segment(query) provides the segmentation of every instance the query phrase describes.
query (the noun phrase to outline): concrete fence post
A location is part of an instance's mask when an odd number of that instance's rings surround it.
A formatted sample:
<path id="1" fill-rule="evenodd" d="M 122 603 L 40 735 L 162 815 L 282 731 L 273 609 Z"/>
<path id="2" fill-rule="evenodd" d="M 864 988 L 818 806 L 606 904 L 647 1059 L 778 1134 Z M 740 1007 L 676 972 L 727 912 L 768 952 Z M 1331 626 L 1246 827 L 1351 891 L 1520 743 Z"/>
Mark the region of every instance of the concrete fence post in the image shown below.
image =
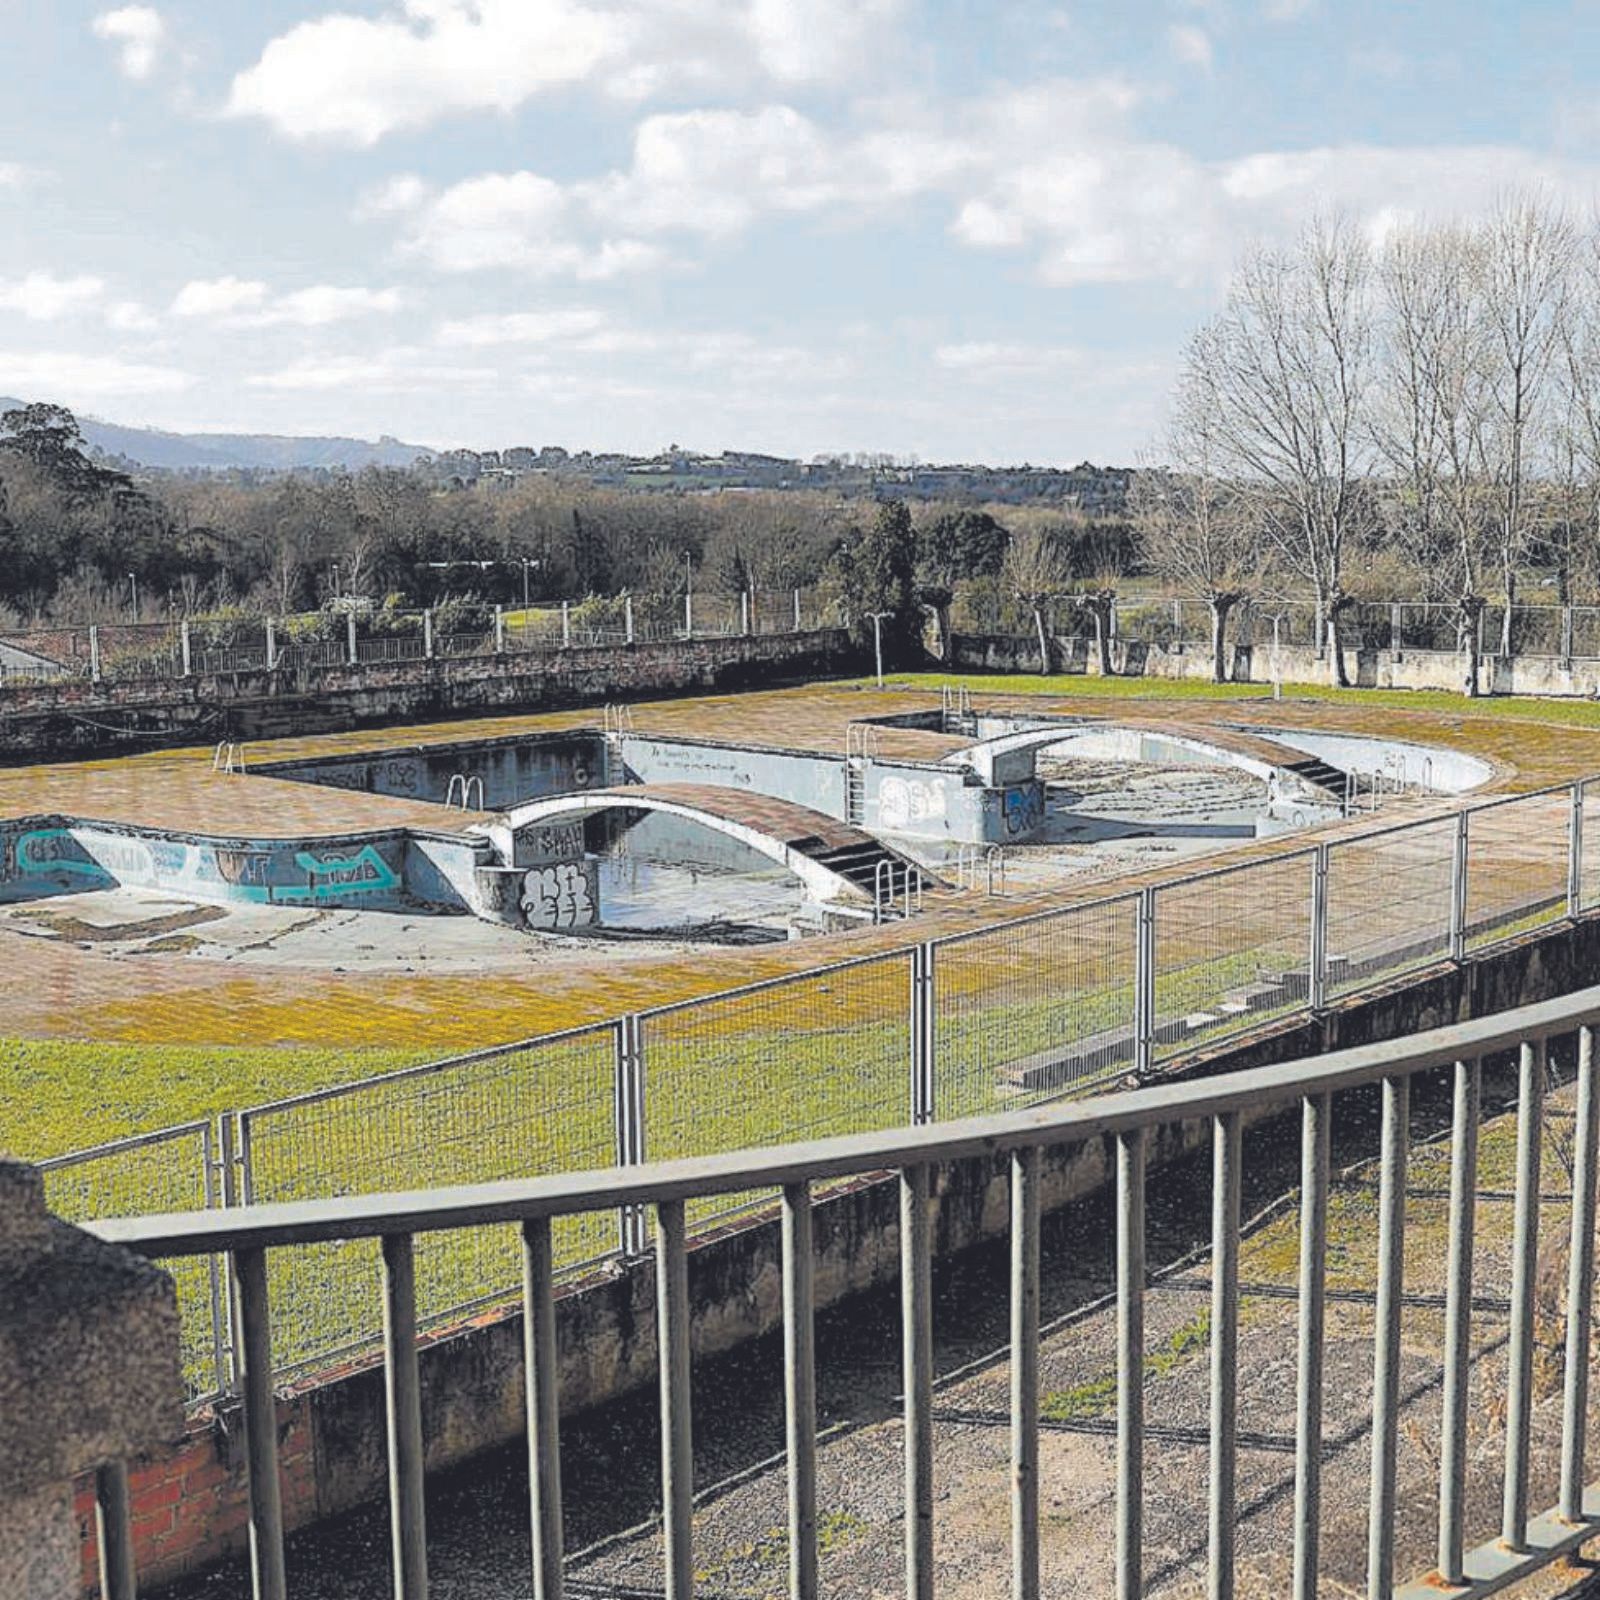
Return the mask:
<path id="1" fill-rule="evenodd" d="M 192 647 L 191 628 L 189 623 L 186 619 L 180 625 L 180 646 L 181 674 L 185 677 L 192 676 Z"/>
<path id="2" fill-rule="evenodd" d="M 504 611 L 502 606 L 497 605 L 494 609 L 494 653 L 498 655 L 505 653 L 505 628 Z"/>
<path id="3" fill-rule="evenodd" d="M 99 625 L 90 625 L 89 630 L 90 671 L 91 681 L 97 683 L 101 680 L 101 663 L 99 633 Z"/>
<path id="4" fill-rule="evenodd" d="M 276 635 L 274 619 L 270 616 L 265 619 L 265 655 L 266 667 L 269 672 L 275 669 L 277 664 Z"/>
<path id="5" fill-rule="evenodd" d="M 571 640 L 570 603 L 566 600 L 562 600 L 561 608 L 562 648 L 570 648 Z"/>
<path id="6" fill-rule="evenodd" d="M 741 616 L 741 633 L 748 636 L 751 631 L 751 611 L 749 591 L 742 591 L 740 596 Z"/>
<path id="7" fill-rule="evenodd" d="M 1398 663 L 1402 658 L 1403 618 L 1403 606 L 1399 604 L 1392 604 L 1390 618 L 1392 659 Z"/>
<path id="8" fill-rule="evenodd" d="M 348 663 L 353 666 L 358 664 L 359 656 L 356 615 L 353 609 L 346 613 L 347 629 L 347 653 Z"/>
<path id="9" fill-rule="evenodd" d="M 802 631 L 802 611 L 801 592 L 798 587 L 793 590 L 793 631 L 798 632 Z"/>
<path id="10" fill-rule="evenodd" d="M 1570 671 L 1574 652 L 1574 612 L 1571 604 L 1562 607 L 1561 618 L 1561 635 L 1560 652 L 1564 669 Z"/>
<path id="11" fill-rule="evenodd" d="M 431 660 L 435 655 L 434 626 L 434 615 L 431 607 L 423 611 L 423 628 L 424 658 Z"/>
<path id="12" fill-rule="evenodd" d="M 686 591 L 685 598 L 685 633 L 687 638 L 692 638 L 694 629 L 693 614 L 693 591 Z"/>
<path id="13" fill-rule="evenodd" d="M 631 646 L 635 641 L 634 613 L 632 599 L 630 595 L 624 597 L 625 615 L 626 642 Z"/>

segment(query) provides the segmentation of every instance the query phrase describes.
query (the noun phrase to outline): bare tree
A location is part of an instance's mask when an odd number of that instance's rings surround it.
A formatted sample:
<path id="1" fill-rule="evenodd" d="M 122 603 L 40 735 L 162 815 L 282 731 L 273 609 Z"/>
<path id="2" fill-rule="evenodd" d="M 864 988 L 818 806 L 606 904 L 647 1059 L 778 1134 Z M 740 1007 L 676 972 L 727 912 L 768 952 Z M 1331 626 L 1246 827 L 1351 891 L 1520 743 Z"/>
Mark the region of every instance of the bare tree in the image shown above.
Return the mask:
<path id="1" fill-rule="evenodd" d="M 1017 601 L 1030 610 L 1034 620 L 1039 648 L 1041 673 L 1048 674 L 1051 666 L 1049 639 L 1044 617 L 1046 603 L 1063 588 L 1068 576 L 1067 562 L 1057 543 L 1047 532 L 1036 527 L 1027 527 L 1014 534 L 1006 550 L 1001 571 L 1001 581 Z"/>
<path id="2" fill-rule="evenodd" d="M 1257 248 L 1236 271 L 1224 312 L 1190 341 L 1183 378 L 1214 401 L 1214 449 L 1223 474 L 1256 499 L 1265 531 L 1289 570 L 1308 584 L 1316 598 L 1318 646 L 1331 645 L 1336 682 L 1348 685 L 1339 632 L 1339 617 L 1350 601 L 1344 589 L 1344 557 L 1369 499 L 1357 493 L 1371 461 L 1371 435 L 1366 412 L 1374 355 L 1370 254 L 1363 237 L 1345 220 L 1313 222 L 1287 254 Z"/>
<path id="3" fill-rule="evenodd" d="M 1482 450 L 1484 478 L 1492 509 L 1493 552 L 1500 571 L 1505 602 L 1500 645 L 1502 656 L 1513 653 L 1513 613 L 1519 572 L 1535 531 L 1529 512 L 1529 487 L 1542 439 L 1539 432 L 1550 404 L 1550 374 L 1560 347 L 1569 283 L 1576 255 L 1577 235 L 1569 219 L 1558 207 L 1536 194 L 1515 194 L 1500 202 L 1484 233 L 1484 309 L 1489 393 Z"/>
<path id="4" fill-rule="evenodd" d="M 1151 570 L 1181 592 L 1206 604 L 1210 610 L 1213 677 L 1219 683 L 1227 680 L 1226 630 L 1229 615 L 1258 585 L 1262 561 L 1260 524 L 1248 497 L 1218 476 L 1214 401 L 1203 374 L 1188 372 L 1181 381 L 1163 449 L 1170 471 L 1140 473 L 1133 485 L 1129 502 L 1142 536 L 1145 559 Z"/>

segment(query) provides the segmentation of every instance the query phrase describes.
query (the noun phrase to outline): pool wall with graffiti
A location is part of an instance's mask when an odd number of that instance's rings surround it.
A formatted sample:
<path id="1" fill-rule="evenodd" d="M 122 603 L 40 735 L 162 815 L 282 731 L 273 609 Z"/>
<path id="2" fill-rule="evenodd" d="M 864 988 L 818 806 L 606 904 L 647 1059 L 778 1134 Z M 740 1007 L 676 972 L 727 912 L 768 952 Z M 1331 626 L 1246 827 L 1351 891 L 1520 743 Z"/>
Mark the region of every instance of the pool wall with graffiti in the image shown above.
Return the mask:
<path id="1" fill-rule="evenodd" d="M 300 905 L 324 909 L 427 910 L 485 913 L 489 897 L 479 881 L 495 859 L 490 842 L 401 830 L 291 839 L 226 838 L 141 829 L 56 816 L 38 816 L 0 821 L 0 902 L 118 887 L 163 890 L 204 902 Z"/>

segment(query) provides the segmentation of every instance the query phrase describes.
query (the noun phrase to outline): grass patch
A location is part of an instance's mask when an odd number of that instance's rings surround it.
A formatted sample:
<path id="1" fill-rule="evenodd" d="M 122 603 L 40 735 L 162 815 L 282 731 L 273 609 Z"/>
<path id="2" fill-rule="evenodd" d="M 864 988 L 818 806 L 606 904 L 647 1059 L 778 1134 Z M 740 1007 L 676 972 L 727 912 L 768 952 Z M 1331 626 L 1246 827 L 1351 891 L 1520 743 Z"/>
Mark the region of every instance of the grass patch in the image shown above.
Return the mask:
<path id="1" fill-rule="evenodd" d="M 1143 1375 L 1146 1386 L 1172 1376 L 1209 1349 L 1211 1332 L 1210 1309 L 1205 1307 L 1176 1329 L 1154 1349 L 1144 1354 Z M 1065 1422 L 1096 1419 L 1111 1412 L 1116 1405 L 1117 1377 L 1114 1369 L 1068 1389 L 1048 1391 L 1041 1397 L 1041 1417 L 1048 1421 Z"/>

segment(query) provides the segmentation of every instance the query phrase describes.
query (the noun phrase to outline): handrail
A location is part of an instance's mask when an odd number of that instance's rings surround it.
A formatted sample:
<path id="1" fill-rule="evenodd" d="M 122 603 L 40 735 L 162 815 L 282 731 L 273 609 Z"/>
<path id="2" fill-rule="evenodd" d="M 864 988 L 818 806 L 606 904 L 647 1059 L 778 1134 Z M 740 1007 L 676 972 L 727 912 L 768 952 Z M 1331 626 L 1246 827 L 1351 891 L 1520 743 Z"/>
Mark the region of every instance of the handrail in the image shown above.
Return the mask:
<path id="1" fill-rule="evenodd" d="M 688 1199 L 1083 1141 L 1178 1121 L 1290 1105 L 1313 1093 L 1330 1093 L 1489 1056 L 1600 1023 L 1600 985 L 1556 999 L 1416 1034 L 1406 1041 L 1376 1043 L 1188 1082 L 1166 1083 L 1015 1112 L 705 1156 L 483 1184 L 104 1220 L 85 1225 L 97 1236 L 159 1258 L 461 1228 Z"/>

